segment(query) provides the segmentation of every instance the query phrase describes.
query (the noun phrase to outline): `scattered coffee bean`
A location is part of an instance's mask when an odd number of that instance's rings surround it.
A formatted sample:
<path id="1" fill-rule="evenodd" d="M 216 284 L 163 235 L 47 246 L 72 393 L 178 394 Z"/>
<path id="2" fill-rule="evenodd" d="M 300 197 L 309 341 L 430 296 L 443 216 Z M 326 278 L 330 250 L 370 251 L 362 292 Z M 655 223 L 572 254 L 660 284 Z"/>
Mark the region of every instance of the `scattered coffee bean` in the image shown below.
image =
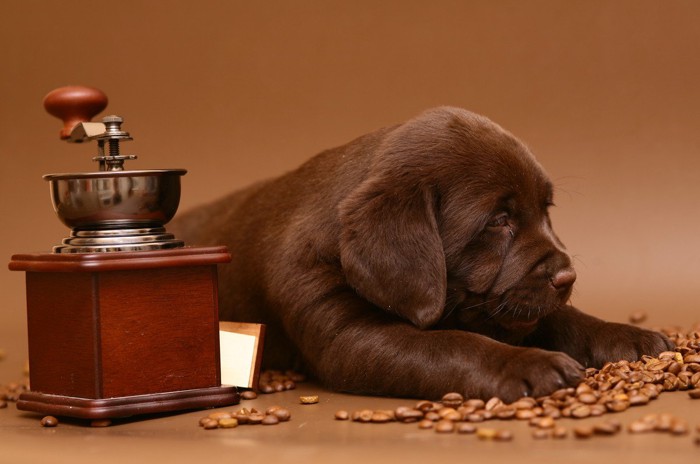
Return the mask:
<path id="1" fill-rule="evenodd" d="M 262 425 L 276 425 L 280 422 L 279 418 L 275 415 L 273 414 L 269 414 L 271 415 L 265 415 L 261 422 Z"/>
<path id="2" fill-rule="evenodd" d="M 256 392 L 252 390 L 247 390 L 241 393 L 241 398 L 245 400 L 249 400 L 256 399 L 258 396 Z"/>
<path id="3" fill-rule="evenodd" d="M 297 383 L 305 382 L 306 378 L 303 374 L 292 371 L 285 371 L 285 372 L 270 370 L 270 371 L 261 372 L 258 384 L 258 389 L 261 393 L 268 394 L 295 389 Z"/>
<path id="4" fill-rule="evenodd" d="M 46 427 L 56 427 L 58 424 L 58 420 L 56 417 L 52 416 L 46 416 L 42 418 L 40 422 L 41 426 Z"/>
<path id="5" fill-rule="evenodd" d="M 204 428 L 205 429 L 209 430 L 218 428 L 219 424 L 217 420 L 212 419 L 208 418 L 205 418 L 200 421 L 200 426 Z"/>
<path id="6" fill-rule="evenodd" d="M 384 412 L 375 411 L 372 415 L 370 419 L 370 422 L 377 423 L 387 423 L 393 421 L 393 417 L 390 415 Z"/>
<path id="7" fill-rule="evenodd" d="M 264 414 L 258 413 L 254 413 L 250 412 L 252 413 L 248 415 L 248 419 L 247 424 L 255 425 L 258 424 L 262 423 L 263 420 L 266 416 Z"/>
<path id="8" fill-rule="evenodd" d="M 688 394 L 692 399 L 700 399 L 700 388 L 696 388 L 694 389 L 689 391 Z"/>
<path id="9" fill-rule="evenodd" d="M 288 409 L 284 408 L 277 408 L 272 414 L 281 422 L 285 422 L 290 420 L 291 418 L 291 413 Z"/>
<path id="10" fill-rule="evenodd" d="M 557 426 L 552 429 L 552 437 L 556 439 L 562 439 L 567 437 L 568 433 L 567 429 L 561 426 Z"/>
<path id="11" fill-rule="evenodd" d="M 3 409 L 8 407 L 8 405 L 7 401 L 3 400 L 0 400 L 0 409 Z"/>
<path id="12" fill-rule="evenodd" d="M 418 426 L 421 429 L 430 429 L 434 427 L 434 423 L 433 421 L 426 419 L 422 419 L 424 420 L 419 421 Z"/>
<path id="13" fill-rule="evenodd" d="M 420 420 L 424 417 L 424 413 L 419 410 L 403 406 L 398 408 L 393 412 L 397 420 L 406 423 L 411 422 L 415 422 Z"/>
<path id="14" fill-rule="evenodd" d="M 315 395 L 310 395 L 312 396 L 301 396 L 300 395 L 299 400 L 301 404 L 315 404 L 319 402 L 319 396 Z"/>
<path id="15" fill-rule="evenodd" d="M 238 426 L 238 420 L 235 418 L 230 417 L 228 418 L 223 418 L 217 421 L 218 422 L 217 426 L 220 428 L 234 428 Z"/>
<path id="16" fill-rule="evenodd" d="M 609 421 L 603 421 L 605 422 L 596 423 L 593 427 L 593 432 L 598 435 L 612 435 L 617 434 L 620 430 L 620 425 L 616 423 Z"/>
<path id="17" fill-rule="evenodd" d="M 210 430 L 220 428 L 234 428 L 240 425 L 254 425 L 258 424 L 273 425 L 290 420 L 291 414 L 289 410 L 280 406 L 269 406 L 263 414 L 254 408 L 249 409 L 243 408 L 237 411 L 227 412 L 219 411 L 211 413 L 199 420 L 199 425 L 205 429 Z"/>
<path id="18" fill-rule="evenodd" d="M 532 432 L 532 437 L 535 439 L 545 439 L 549 438 L 550 434 L 550 431 L 546 429 L 534 429 Z"/>
<path id="19" fill-rule="evenodd" d="M 440 433 L 450 433 L 454 432 L 455 428 L 454 422 L 450 420 L 446 419 L 442 419 L 435 423 L 435 432 Z"/>
<path id="20" fill-rule="evenodd" d="M 513 434 L 510 430 L 504 429 L 502 429 L 497 431 L 494 437 L 494 440 L 499 441 L 511 441 L 513 438 Z"/>
<path id="21" fill-rule="evenodd" d="M 496 435 L 498 430 L 491 428 L 478 427 L 476 434 L 478 438 L 484 440 L 488 440 L 493 439 Z"/>
<path id="22" fill-rule="evenodd" d="M 348 412 L 344 410 L 340 410 L 336 412 L 334 416 L 336 420 L 348 420 L 350 416 Z"/>
<path id="23" fill-rule="evenodd" d="M 232 414 L 228 412 L 212 412 L 214 413 L 210 413 L 207 417 L 211 419 L 219 421 L 219 420 L 232 418 Z"/>
<path id="24" fill-rule="evenodd" d="M 444 406 L 456 409 L 463 405 L 464 397 L 460 393 L 454 392 L 445 394 L 442 398 L 441 401 Z"/>
<path id="25" fill-rule="evenodd" d="M 476 432 L 477 428 L 476 426 L 470 423 L 462 422 L 457 425 L 457 433 L 462 434 L 472 434 Z"/>
<path id="26" fill-rule="evenodd" d="M 594 434 L 594 430 L 593 426 L 587 425 L 580 425 L 582 426 L 575 427 L 574 430 L 574 435 L 576 438 L 585 439 L 589 438 Z"/>

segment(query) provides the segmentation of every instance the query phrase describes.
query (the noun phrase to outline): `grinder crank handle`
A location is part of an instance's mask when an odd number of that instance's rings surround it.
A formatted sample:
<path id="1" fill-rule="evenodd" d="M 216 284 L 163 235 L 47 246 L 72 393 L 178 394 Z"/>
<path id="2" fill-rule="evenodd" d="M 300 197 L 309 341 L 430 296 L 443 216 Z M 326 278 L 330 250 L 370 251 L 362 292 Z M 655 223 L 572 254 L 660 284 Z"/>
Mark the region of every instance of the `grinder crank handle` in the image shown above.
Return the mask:
<path id="1" fill-rule="evenodd" d="M 71 132 L 75 126 L 83 122 L 88 122 L 107 107 L 108 100 L 107 96 L 101 91 L 92 87 L 80 86 L 64 86 L 56 89 L 48 93 L 43 100 L 44 107 L 48 113 L 62 120 L 64 125 L 60 132 L 60 138 L 65 140 L 70 138 Z"/>

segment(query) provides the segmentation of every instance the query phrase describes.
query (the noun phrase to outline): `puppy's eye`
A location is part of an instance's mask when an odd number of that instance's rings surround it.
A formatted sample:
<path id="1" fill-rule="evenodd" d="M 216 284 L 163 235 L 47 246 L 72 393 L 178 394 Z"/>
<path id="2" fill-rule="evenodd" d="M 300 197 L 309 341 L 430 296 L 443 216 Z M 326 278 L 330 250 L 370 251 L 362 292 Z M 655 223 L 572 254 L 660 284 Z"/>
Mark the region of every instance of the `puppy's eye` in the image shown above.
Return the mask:
<path id="1" fill-rule="evenodd" d="M 487 222 L 487 227 L 494 228 L 505 227 L 509 225 L 508 220 L 508 214 L 504 213 L 502 213 L 492 218 L 488 224 Z"/>

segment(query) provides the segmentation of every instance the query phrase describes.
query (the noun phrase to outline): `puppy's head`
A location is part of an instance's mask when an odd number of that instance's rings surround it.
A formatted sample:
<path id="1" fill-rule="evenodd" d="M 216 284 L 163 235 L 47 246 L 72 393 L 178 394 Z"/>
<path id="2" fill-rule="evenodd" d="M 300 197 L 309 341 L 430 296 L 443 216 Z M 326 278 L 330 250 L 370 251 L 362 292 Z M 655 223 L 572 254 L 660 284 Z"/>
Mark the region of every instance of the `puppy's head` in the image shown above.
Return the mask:
<path id="1" fill-rule="evenodd" d="M 552 186 L 543 170 L 525 146 L 509 133 L 486 118 L 455 108 L 438 108 L 392 130 L 374 155 L 369 177 L 340 204 L 339 210 L 342 226 L 341 261 L 348 283 L 369 301 L 423 328 L 433 326 L 449 313 L 466 321 L 489 321 L 507 330 L 522 331 L 534 327 L 538 319 L 561 306 L 569 298 L 575 275 L 569 256 L 552 229 L 547 209 L 553 204 Z"/>

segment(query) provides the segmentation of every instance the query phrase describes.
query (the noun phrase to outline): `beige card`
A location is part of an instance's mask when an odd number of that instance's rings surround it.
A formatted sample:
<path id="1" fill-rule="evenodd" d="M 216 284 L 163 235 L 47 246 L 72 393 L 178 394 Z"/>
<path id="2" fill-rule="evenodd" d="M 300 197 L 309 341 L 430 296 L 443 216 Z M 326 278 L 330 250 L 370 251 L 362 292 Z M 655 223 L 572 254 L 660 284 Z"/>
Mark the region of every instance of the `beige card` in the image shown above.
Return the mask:
<path id="1" fill-rule="evenodd" d="M 220 349 L 221 381 L 222 385 L 231 385 L 246 388 L 257 388 L 264 341 L 265 326 L 261 324 L 245 323 L 222 321 L 220 325 Z"/>

